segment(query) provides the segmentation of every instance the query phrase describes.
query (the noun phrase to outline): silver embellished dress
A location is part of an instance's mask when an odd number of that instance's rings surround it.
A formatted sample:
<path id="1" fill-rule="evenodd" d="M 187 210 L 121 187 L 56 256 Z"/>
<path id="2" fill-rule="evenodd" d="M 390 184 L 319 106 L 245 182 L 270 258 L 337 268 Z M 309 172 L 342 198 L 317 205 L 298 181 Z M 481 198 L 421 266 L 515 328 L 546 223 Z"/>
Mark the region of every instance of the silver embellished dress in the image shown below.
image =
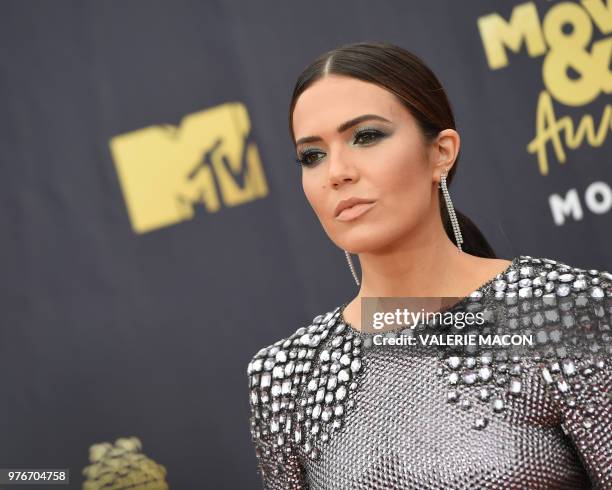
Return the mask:
<path id="1" fill-rule="evenodd" d="M 476 355 L 410 355 L 404 346 L 374 345 L 373 334 L 357 330 L 345 322 L 341 313 L 346 303 L 320 315 L 285 338 L 258 351 L 248 364 L 251 417 L 249 423 L 264 489 L 326 489 L 335 490 L 364 489 L 612 489 L 612 352 L 610 346 L 612 310 L 612 274 L 606 271 L 586 270 L 549 259 L 520 255 L 502 272 L 457 304 L 469 310 L 488 309 L 502 314 L 504 326 L 516 332 L 533 333 L 539 344 L 537 352 L 529 357 L 509 356 L 503 352 L 480 352 Z M 585 349 L 567 349 L 567 344 L 579 336 L 584 341 Z"/>

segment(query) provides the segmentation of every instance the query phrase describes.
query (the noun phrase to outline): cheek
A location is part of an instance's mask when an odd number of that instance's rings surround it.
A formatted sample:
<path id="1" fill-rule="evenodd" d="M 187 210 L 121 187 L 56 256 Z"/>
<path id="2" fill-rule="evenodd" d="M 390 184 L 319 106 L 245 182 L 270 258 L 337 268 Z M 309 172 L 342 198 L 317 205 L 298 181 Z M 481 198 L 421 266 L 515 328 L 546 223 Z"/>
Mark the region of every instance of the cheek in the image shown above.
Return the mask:
<path id="1" fill-rule="evenodd" d="M 409 233 L 423 220 L 428 219 L 431 200 L 431 176 L 426 164 L 419 152 L 405 144 L 401 144 L 391 150 L 391 146 L 383 159 L 379 160 L 380 164 L 375 170 L 372 165 L 368 179 L 376 190 L 376 194 L 380 197 L 380 219 L 372 222 L 369 232 L 373 236 L 367 239 L 368 247 L 375 247 L 397 239 Z M 360 242 L 361 246 L 365 246 L 365 242 Z"/>
<path id="2" fill-rule="evenodd" d="M 428 206 L 431 175 L 417 145 L 409 145 L 400 142 L 399 144 L 391 145 L 387 148 L 387 154 L 383 160 L 381 165 L 371 177 L 377 181 L 381 197 L 395 208 L 408 212 L 412 209 L 421 209 Z"/>
<path id="3" fill-rule="evenodd" d="M 305 195 L 309 203 L 317 215 L 322 214 L 324 203 L 324 190 L 321 184 L 312 173 L 306 174 L 303 170 L 302 179 L 302 187 Z"/>

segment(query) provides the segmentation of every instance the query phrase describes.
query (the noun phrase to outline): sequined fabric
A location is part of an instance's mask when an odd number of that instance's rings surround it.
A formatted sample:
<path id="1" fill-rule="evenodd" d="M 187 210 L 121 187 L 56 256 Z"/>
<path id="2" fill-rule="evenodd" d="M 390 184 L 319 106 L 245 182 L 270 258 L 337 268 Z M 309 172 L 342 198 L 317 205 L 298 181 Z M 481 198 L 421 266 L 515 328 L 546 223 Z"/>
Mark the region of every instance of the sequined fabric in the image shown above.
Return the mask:
<path id="1" fill-rule="evenodd" d="M 555 260 L 519 255 L 507 269 L 465 298 L 465 307 L 489 305 L 505 313 L 505 324 L 516 331 L 537 333 L 542 345 L 541 355 L 525 358 L 513 356 L 413 356 L 402 347 L 372 345 L 372 333 L 360 332 L 344 322 L 341 305 L 320 315 L 287 337 L 257 352 L 248 365 L 251 415 L 250 428 L 264 488 L 277 490 L 300 489 L 346 490 L 351 489 L 612 489 L 612 353 L 610 346 L 612 307 L 612 273 L 580 269 Z M 571 338 L 571 332 L 580 332 L 589 349 L 569 351 L 556 342 L 555 334 Z"/>

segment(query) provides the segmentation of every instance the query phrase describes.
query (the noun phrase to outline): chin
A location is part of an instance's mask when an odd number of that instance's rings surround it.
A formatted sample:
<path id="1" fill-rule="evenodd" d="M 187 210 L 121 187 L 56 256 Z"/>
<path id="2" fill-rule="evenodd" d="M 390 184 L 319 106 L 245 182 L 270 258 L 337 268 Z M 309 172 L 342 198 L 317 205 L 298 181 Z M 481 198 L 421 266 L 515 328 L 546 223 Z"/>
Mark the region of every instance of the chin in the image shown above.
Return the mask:
<path id="1" fill-rule="evenodd" d="M 361 230 L 355 230 L 354 233 L 347 233 L 340 242 L 334 242 L 344 250 L 353 254 L 368 253 L 372 253 L 384 248 L 395 241 L 396 237 L 383 236 L 378 232 L 370 228 L 365 228 Z"/>

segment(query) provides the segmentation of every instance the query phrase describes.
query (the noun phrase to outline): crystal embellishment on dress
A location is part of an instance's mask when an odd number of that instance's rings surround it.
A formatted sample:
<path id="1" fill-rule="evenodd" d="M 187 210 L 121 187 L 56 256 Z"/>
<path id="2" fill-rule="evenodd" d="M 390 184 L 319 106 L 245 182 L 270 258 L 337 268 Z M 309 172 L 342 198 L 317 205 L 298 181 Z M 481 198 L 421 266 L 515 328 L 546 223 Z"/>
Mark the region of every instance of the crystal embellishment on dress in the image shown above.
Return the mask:
<path id="1" fill-rule="evenodd" d="M 567 296 L 576 292 L 579 303 L 580 295 L 589 294 L 592 300 L 603 300 L 605 296 L 603 289 L 599 286 L 602 281 L 611 282 L 612 275 L 607 272 L 571 268 L 567 264 L 546 258 L 541 259 L 520 255 L 517 267 L 512 266 L 504 273 L 499 274 L 490 284 L 498 304 L 508 312 L 507 325 L 509 329 L 520 329 L 521 333 L 531 332 L 533 327 L 548 325 L 549 334 L 546 330 L 535 330 L 536 337 L 541 344 L 540 348 L 529 354 L 531 359 L 539 362 L 542 378 L 548 386 L 556 383 L 556 395 L 569 393 L 572 389 L 567 379 L 576 373 L 578 361 L 583 371 L 591 374 L 604 366 L 612 353 L 609 334 L 604 333 L 602 338 L 607 339 L 602 348 L 608 350 L 594 360 L 592 356 L 582 361 L 563 358 L 569 354 L 564 346 L 553 348 L 551 344 L 559 344 L 564 339 L 573 342 L 572 327 L 575 333 L 580 321 L 572 316 L 574 303 Z M 455 402 L 459 399 L 489 402 L 493 414 L 503 416 L 512 398 L 522 396 L 524 360 L 517 356 L 509 360 L 503 350 L 493 357 L 490 352 L 484 351 L 477 358 L 451 355 L 442 360 L 438 374 L 447 379 L 448 387 L 446 398 L 448 402 Z M 485 311 L 481 301 L 483 294 L 472 294 L 467 308 L 472 312 Z M 481 416 L 476 414 L 472 428 L 483 429 L 488 425 Z M 579 320 L 591 326 L 590 317 L 584 316 Z M 550 328 L 555 322 L 560 324 L 560 330 Z M 462 408 L 470 409 L 473 405 L 465 402 Z M 607 310 L 612 312 L 612 300 Z M 580 350 L 574 355 L 581 356 Z M 560 304 L 558 298 L 566 302 Z M 608 331 L 610 326 L 603 325 Z M 519 301 L 515 301 L 518 292 Z M 555 377 L 551 372 L 559 374 Z"/>
<path id="2" fill-rule="evenodd" d="M 558 261 L 522 255 L 514 258 L 512 266 L 460 302 L 466 311 L 486 313 L 485 317 L 514 333 L 533 333 L 538 348 L 526 358 L 494 349 L 456 354 L 415 357 L 403 347 L 372 346 L 372 334 L 355 329 L 342 319 L 342 306 L 316 317 L 309 325 L 256 353 L 248 365 L 252 432 L 265 489 L 282 490 L 367 488 L 373 490 L 388 488 L 505 488 L 510 480 L 519 488 L 530 488 L 536 481 L 547 488 L 586 488 L 587 477 L 599 488 L 612 488 L 612 442 L 611 379 L 612 275 L 608 272 L 575 268 Z M 477 453 L 485 447 L 488 461 L 463 456 Z M 411 456 L 426 457 L 429 465 L 417 466 Z M 574 349 L 574 340 L 586 341 L 587 350 Z M 475 451 L 456 453 L 457 444 Z M 500 471 L 470 471 L 479 466 Z M 459 472 L 467 477 L 459 481 L 453 477 Z M 399 332 L 387 332 L 384 336 L 395 337 Z"/>
<path id="3" fill-rule="evenodd" d="M 357 336 L 343 323 L 338 321 L 340 312 L 340 307 L 314 318 L 309 326 L 300 328 L 287 339 L 283 339 L 259 351 L 249 364 L 247 371 L 250 378 L 251 402 L 255 415 L 252 419 L 252 435 L 257 438 L 264 438 L 272 434 L 279 434 L 272 444 L 272 450 L 282 457 L 284 447 L 290 448 L 286 443 L 288 437 L 310 458 L 316 460 L 319 455 L 317 441 L 327 442 L 333 433 L 341 429 L 347 409 L 353 406 L 352 394 L 358 387 L 359 374 L 362 370 L 361 347 L 362 339 Z"/>

